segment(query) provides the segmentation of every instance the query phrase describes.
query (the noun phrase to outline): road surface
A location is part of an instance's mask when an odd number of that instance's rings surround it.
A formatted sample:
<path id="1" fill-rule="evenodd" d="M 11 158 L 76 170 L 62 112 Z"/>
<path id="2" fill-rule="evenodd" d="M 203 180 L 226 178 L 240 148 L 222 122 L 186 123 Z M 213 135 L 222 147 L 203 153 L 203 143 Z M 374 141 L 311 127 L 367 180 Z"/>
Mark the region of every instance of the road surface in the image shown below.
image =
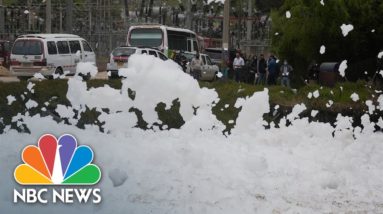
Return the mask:
<path id="1" fill-rule="evenodd" d="M 0 67 L 0 82 L 19 82 L 20 80 L 16 77 L 11 75 L 7 69 L 1 66 Z M 91 79 L 101 79 L 106 80 L 108 79 L 107 72 L 103 71 L 102 72 L 98 72 L 98 74 L 93 78 Z M 66 78 L 72 78 L 71 76 L 67 76 Z"/>

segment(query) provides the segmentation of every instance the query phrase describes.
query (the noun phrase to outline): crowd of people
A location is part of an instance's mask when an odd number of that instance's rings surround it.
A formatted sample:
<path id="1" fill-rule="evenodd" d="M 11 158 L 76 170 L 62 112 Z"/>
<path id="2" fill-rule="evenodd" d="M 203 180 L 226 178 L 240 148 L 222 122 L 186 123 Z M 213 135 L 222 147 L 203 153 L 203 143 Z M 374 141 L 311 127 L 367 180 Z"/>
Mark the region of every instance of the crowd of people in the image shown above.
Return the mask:
<path id="1" fill-rule="evenodd" d="M 229 62 L 227 67 L 223 73 L 226 78 L 233 79 L 238 82 L 242 82 L 251 84 L 266 85 L 275 85 L 280 84 L 287 87 L 290 87 L 290 80 L 293 68 L 285 59 L 281 65 L 280 62 L 275 56 L 271 54 L 267 60 L 263 54 L 251 56 L 247 58 L 242 56 L 240 52 L 237 52 L 235 57 L 232 61 L 232 66 Z"/>

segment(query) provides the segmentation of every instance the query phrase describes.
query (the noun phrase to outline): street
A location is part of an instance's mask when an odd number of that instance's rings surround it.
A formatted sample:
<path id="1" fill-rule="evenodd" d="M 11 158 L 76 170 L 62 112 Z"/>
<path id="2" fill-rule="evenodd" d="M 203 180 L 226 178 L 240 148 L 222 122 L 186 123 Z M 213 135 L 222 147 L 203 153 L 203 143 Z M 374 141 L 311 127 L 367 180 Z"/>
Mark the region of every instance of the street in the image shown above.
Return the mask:
<path id="1" fill-rule="evenodd" d="M 0 67 L 0 82 L 19 82 L 20 80 L 16 77 L 11 75 L 7 69 L 1 66 Z M 102 72 L 98 72 L 96 76 L 91 79 L 99 79 L 106 80 L 108 79 L 107 72 L 105 71 L 100 71 Z M 67 76 L 66 79 L 72 78 L 72 76 Z M 32 80 L 35 78 L 31 78 Z"/>

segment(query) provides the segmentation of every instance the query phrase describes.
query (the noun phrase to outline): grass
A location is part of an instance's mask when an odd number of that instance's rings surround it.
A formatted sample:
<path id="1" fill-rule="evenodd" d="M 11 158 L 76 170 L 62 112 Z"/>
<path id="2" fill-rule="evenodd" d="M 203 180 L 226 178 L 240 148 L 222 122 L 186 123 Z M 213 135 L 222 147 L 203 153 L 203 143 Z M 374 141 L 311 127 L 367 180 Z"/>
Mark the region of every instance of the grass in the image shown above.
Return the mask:
<path id="1" fill-rule="evenodd" d="M 376 100 L 376 95 L 373 99 L 374 90 L 369 88 L 366 83 L 361 81 L 355 83 L 347 82 L 337 84 L 334 88 L 322 87 L 318 85 L 308 85 L 299 89 L 295 92 L 285 87 L 279 86 L 274 86 L 268 87 L 269 91 L 270 101 L 271 106 L 279 105 L 283 109 L 287 109 L 289 110 L 297 104 L 304 103 L 309 110 L 318 110 L 322 112 L 326 112 L 333 115 L 337 113 L 343 113 L 361 115 L 367 108 L 365 104 L 364 104 L 366 100 Z M 219 95 L 220 99 L 219 103 L 213 108 L 213 112 L 217 117 L 221 121 L 227 126 L 229 131 L 235 125 L 228 122 L 236 119 L 240 110 L 233 107 L 238 97 L 244 98 L 251 95 L 255 92 L 264 90 L 265 86 L 256 86 L 245 84 L 239 84 L 232 81 L 218 81 L 210 83 L 204 82 L 200 86 L 215 89 Z M 318 89 L 320 96 L 315 99 L 309 99 L 307 94 L 312 93 Z M 356 102 L 352 101 L 351 96 L 354 92 L 358 94 L 360 98 L 360 100 Z M 335 103 L 330 107 L 325 106 L 331 100 Z M 226 109 L 224 108 L 227 103 L 231 106 Z"/>
<path id="2" fill-rule="evenodd" d="M 290 112 L 292 107 L 297 104 L 303 103 L 307 106 L 308 110 L 317 110 L 333 115 L 341 113 L 357 116 L 362 115 L 367 108 L 364 104 L 366 100 L 371 100 L 376 101 L 377 96 L 374 89 L 369 87 L 365 82 L 360 81 L 355 83 L 347 82 L 338 84 L 333 88 L 321 87 L 317 85 L 308 85 L 301 88 L 295 92 L 285 87 L 279 86 L 268 86 L 271 106 L 279 105 L 285 111 L 284 115 Z M 34 93 L 30 93 L 27 88 L 28 83 L 24 81 L 16 83 L 0 83 L 0 134 L 6 124 L 17 130 L 22 131 L 23 128 L 17 126 L 17 122 L 12 122 L 12 117 L 16 116 L 19 112 L 23 114 L 27 112 L 31 115 L 41 114 L 53 116 L 56 120 L 60 120 L 59 116 L 54 112 L 58 104 L 70 106 L 70 102 L 66 99 L 67 87 L 67 80 L 52 80 L 48 81 L 35 82 Z M 240 84 L 230 81 L 200 82 L 201 87 L 205 87 L 216 90 L 221 100 L 213 107 L 212 111 L 221 122 L 227 126 L 226 131 L 230 131 L 235 125 L 228 122 L 236 119 L 240 110 L 234 107 L 238 98 L 244 98 L 250 96 L 255 92 L 264 90 L 264 86 L 257 86 L 246 84 Z M 161 129 L 180 128 L 184 123 L 182 117 L 179 113 L 180 104 L 177 98 L 170 109 L 165 109 L 164 103 L 159 103 L 155 110 L 157 111 L 162 124 L 153 124 Z M 88 124 L 98 125 L 102 132 L 102 124 L 97 120 L 100 113 L 93 109 L 87 109 L 86 111 L 76 116 L 78 120 L 78 127 L 83 128 Z M 108 85 L 113 88 L 120 89 L 122 85 L 121 80 L 90 80 L 87 82 L 88 88 L 95 87 L 93 88 L 102 87 Z M 142 120 L 142 113 L 138 108 L 129 110 L 138 116 L 138 122 L 137 127 L 142 128 L 150 128 L 151 125 Z M 40 104 L 35 108 L 28 110 L 25 108 L 25 104 L 30 98 Z M 307 95 L 317 90 L 319 91 L 320 95 L 317 99 L 309 99 Z M 17 100 L 8 106 L 7 96 L 12 94 Z M 354 92 L 359 95 L 360 100 L 355 103 L 350 97 Z M 329 109 L 326 105 L 331 99 L 334 103 Z M 129 96 L 134 100 L 134 93 L 130 91 Z M 230 107 L 225 108 L 226 104 Z M 273 120 L 273 117 L 267 120 Z"/>

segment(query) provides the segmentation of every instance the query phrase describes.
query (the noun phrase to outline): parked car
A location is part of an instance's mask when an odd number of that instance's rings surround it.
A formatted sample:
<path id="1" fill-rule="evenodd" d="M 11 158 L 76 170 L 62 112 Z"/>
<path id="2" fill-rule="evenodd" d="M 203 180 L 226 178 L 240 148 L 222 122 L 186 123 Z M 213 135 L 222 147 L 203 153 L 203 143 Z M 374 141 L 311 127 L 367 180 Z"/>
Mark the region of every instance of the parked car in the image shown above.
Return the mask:
<path id="1" fill-rule="evenodd" d="M 223 61 L 223 53 L 222 48 L 206 48 L 204 51 L 204 53 L 208 55 L 211 59 L 212 62 L 217 65 L 220 66 Z"/>
<path id="2" fill-rule="evenodd" d="M 107 65 L 107 72 L 109 73 L 109 77 L 119 77 L 118 72 L 119 68 L 126 68 L 127 66 L 128 60 L 131 55 L 136 54 L 145 54 L 152 55 L 165 61 L 169 59 L 163 54 L 163 53 L 158 50 L 150 48 L 131 47 L 129 46 L 120 46 L 122 47 L 115 48 L 110 55 L 110 60 L 108 64 Z"/>
<path id="3" fill-rule="evenodd" d="M 212 61 L 210 57 L 206 54 L 200 54 L 203 64 L 201 74 L 200 80 L 214 81 L 216 78 L 216 76 L 219 71 L 219 67 L 215 64 Z M 187 68 L 186 72 L 190 74 L 190 62 L 187 67 Z"/>
<path id="4" fill-rule="evenodd" d="M 11 74 L 21 77 L 32 76 L 36 73 L 40 73 L 45 76 L 50 76 L 54 74 L 62 75 L 65 71 L 69 71 L 70 75 L 76 73 L 76 67 L 78 62 L 96 62 L 96 57 L 94 52 L 88 42 L 84 39 L 76 35 L 66 34 L 29 34 L 27 35 L 23 35 L 17 38 L 12 48 L 11 55 L 11 63 L 10 70 Z"/>
<path id="5" fill-rule="evenodd" d="M 8 69 L 10 65 L 10 41 L 0 40 L 0 66 L 2 66 Z"/>

